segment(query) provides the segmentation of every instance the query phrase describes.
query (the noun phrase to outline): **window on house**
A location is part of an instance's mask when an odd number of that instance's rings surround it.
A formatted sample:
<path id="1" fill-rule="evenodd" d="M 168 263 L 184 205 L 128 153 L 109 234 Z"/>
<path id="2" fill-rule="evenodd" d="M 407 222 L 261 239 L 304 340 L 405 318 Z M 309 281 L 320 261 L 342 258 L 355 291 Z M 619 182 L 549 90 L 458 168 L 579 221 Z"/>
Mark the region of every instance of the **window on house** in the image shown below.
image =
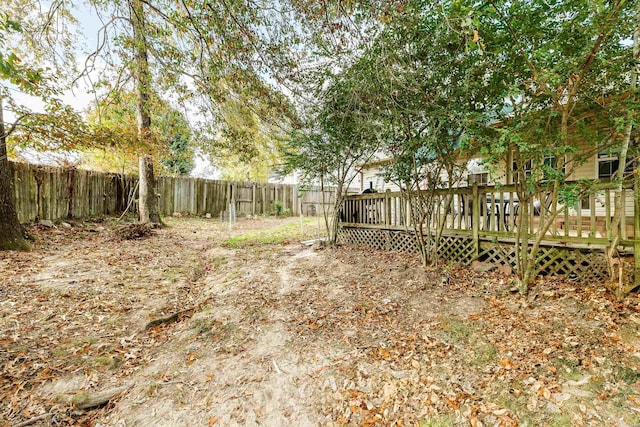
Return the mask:
<path id="1" fill-rule="evenodd" d="M 543 162 L 544 165 L 550 168 L 554 168 L 555 169 L 557 165 L 557 160 L 556 156 L 550 155 L 552 156 L 545 156 Z"/>
<path id="2" fill-rule="evenodd" d="M 525 177 L 528 178 L 532 175 L 532 160 L 529 160 L 525 161 L 523 166 L 524 172 Z M 512 166 L 512 175 L 511 179 L 513 184 L 515 181 L 515 177 L 518 170 L 516 161 L 513 161 Z"/>
<path id="3" fill-rule="evenodd" d="M 553 155 L 549 155 L 544 157 L 543 162 L 543 171 L 544 179 L 547 180 L 552 178 L 556 176 L 554 171 L 556 171 L 558 162 L 557 161 L 557 157 Z M 562 169 L 562 176 L 564 176 L 566 171 L 566 164 L 563 164 Z"/>
<path id="4" fill-rule="evenodd" d="M 613 156 L 608 153 L 598 153 L 598 178 L 605 180 L 610 180 L 615 174 L 619 166 L 619 160 L 617 155 Z"/>
<path id="5" fill-rule="evenodd" d="M 467 165 L 467 180 L 469 185 L 476 183 L 479 185 L 488 185 L 489 181 L 489 173 L 487 167 L 481 158 L 476 158 L 470 160 Z"/>
<path id="6" fill-rule="evenodd" d="M 590 209 L 591 205 L 590 202 L 590 198 L 587 196 L 586 196 L 581 199 L 581 209 L 586 210 L 586 209 Z"/>
<path id="7" fill-rule="evenodd" d="M 617 148 L 609 148 L 598 153 L 597 165 L 598 171 L 598 178 L 605 181 L 609 180 L 617 173 L 619 166 L 619 153 Z M 629 177 L 632 173 L 635 166 L 634 162 L 629 161 L 626 165 L 624 175 Z"/>
<path id="8" fill-rule="evenodd" d="M 472 184 L 476 183 L 479 185 L 488 185 L 489 177 L 489 173 L 487 172 L 483 172 L 479 173 L 473 173 L 469 174 L 468 179 L 469 184 Z"/>

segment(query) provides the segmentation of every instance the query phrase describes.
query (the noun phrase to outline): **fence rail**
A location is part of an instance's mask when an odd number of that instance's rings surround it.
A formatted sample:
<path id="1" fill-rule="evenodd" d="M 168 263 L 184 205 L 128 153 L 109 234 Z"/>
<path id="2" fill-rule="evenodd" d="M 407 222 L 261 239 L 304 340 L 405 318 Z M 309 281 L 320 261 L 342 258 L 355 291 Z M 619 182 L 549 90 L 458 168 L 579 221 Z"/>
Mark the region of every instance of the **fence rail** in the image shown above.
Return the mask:
<path id="1" fill-rule="evenodd" d="M 67 168 L 51 167 L 12 162 L 16 208 L 20 222 L 26 223 L 41 219 L 57 220 L 122 214 L 132 200 L 130 210 L 135 212 L 137 205 L 137 176 Z M 322 210 L 323 204 L 322 191 L 314 186 L 303 191 L 296 185 L 225 181 L 185 177 L 160 177 L 156 180 L 160 213 L 165 216 L 178 213 L 203 216 L 209 212 L 215 219 L 234 202 L 237 215 L 266 214 L 274 212 L 276 200 L 282 202 L 282 208 L 287 209 L 293 214 L 314 215 Z M 334 189 L 324 189 L 324 206 L 333 205 Z"/>

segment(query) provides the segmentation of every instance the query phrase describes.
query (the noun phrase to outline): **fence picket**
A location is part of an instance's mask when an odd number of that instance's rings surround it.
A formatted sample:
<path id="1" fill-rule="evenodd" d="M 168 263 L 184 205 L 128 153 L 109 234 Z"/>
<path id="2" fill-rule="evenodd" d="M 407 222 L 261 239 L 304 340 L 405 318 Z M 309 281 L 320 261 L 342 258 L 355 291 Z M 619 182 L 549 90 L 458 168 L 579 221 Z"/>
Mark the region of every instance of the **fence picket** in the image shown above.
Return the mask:
<path id="1" fill-rule="evenodd" d="M 129 204 L 129 197 L 137 198 L 137 176 L 10 162 L 13 170 L 15 200 L 19 221 L 23 223 L 33 222 L 38 219 L 59 220 L 70 218 L 84 218 L 107 215 L 119 215 Z M 233 198 L 238 214 L 269 213 L 273 210 L 273 202 L 280 199 L 284 208 L 296 215 L 302 207 L 302 214 L 307 215 L 322 211 L 322 195 L 319 186 L 302 191 L 296 185 L 249 182 L 233 182 L 185 177 L 158 176 L 156 191 L 159 197 L 159 210 L 164 217 L 177 212 L 190 215 L 204 215 L 209 212 L 214 219 L 229 208 L 229 203 Z M 334 191 L 325 189 L 325 203 L 329 208 L 333 203 Z M 130 211 L 135 213 L 138 203 L 131 203 Z M 305 209 L 311 204 L 321 209 Z"/>

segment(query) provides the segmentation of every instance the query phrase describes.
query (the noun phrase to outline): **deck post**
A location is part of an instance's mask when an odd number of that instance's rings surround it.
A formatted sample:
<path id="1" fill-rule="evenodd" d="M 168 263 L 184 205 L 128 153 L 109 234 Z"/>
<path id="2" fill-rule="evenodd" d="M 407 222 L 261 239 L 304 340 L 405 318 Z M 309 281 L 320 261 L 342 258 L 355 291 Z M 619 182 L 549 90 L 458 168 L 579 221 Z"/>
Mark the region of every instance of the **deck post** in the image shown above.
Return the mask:
<path id="1" fill-rule="evenodd" d="M 411 201 L 408 192 L 412 190 L 407 190 L 406 195 L 406 213 L 405 211 L 406 216 L 405 221 L 405 225 L 408 227 L 412 225 L 411 220 Z"/>
<path id="2" fill-rule="evenodd" d="M 390 225 L 391 223 L 391 206 L 390 189 L 386 189 L 384 199 L 384 211 L 385 217 L 384 221 L 385 225 Z"/>
<path id="3" fill-rule="evenodd" d="M 472 192 L 472 233 L 475 249 L 475 256 L 478 257 L 479 253 L 480 246 L 479 241 L 480 213 L 480 204 L 478 187 L 478 183 L 473 183 Z"/>
<path id="4" fill-rule="evenodd" d="M 640 286 L 640 177 L 636 176 L 634 178 L 634 271 L 634 287 Z M 623 228 L 627 226 L 623 224 Z M 626 224 L 626 217 L 625 222 Z"/>

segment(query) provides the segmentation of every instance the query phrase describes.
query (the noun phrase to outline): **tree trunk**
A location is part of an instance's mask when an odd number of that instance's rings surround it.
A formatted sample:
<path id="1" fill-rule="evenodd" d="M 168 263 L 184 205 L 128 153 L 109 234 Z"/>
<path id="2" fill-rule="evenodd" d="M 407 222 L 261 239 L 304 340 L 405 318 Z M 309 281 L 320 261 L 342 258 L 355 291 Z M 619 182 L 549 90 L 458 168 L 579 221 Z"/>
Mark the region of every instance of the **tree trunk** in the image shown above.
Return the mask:
<path id="1" fill-rule="evenodd" d="M 328 236 L 329 245 L 333 247 L 337 246 L 337 240 L 339 229 L 340 213 L 344 207 L 344 191 L 343 182 L 339 182 L 335 191 L 335 198 L 334 205 L 331 216 L 331 230 Z M 324 198 L 324 189 L 323 191 L 323 200 Z"/>
<path id="2" fill-rule="evenodd" d="M 156 182 L 153 167 L 153 160 L 151 156 L 141 156 L 139 160 L 139 219 L 140 223 L 145 223 L 162 224 L 158 209 L 158 206 L 156 192 Z"/>
<path id="3" fill-rule="evenodd" d="M 627 292 L 621 272 L 621 262 L 618 258 L 617 248 L 620 240 L 620 235 L 621 227 L 626 227 L 626 218 L 623 218 L 623 206 L 622 193 L 625 169 L 627 161 L 627 156 L 631 140 L 635 111 L 634 107 L 629 107 L 627 114 L 627 121 L 622 142 L 621 141 L 618 168 L 614 178 L 616 182 L 614 200 L 614 212 L 611 224 L 611 240 L 607 253 L 610 277 L 611 284 L 617 284 L 616 291 L 616 297 L 621 300 L 631 290 L 633 286 L 629 287 Z M 637 22 L 633 37 L 633 65 L 631 70 L 630 83 L 630 95 L 629 102 L 632 106 L 636 99 L 638 72 L 638 60 L 640 60 L 640 48 L 639 44 L 640 32 L 640 22 Z"/>
<path id="4" fill-rule="evenodd" d="M 135 58 L 134 69 L 134 76 L 136 84 L 138 133 L 141 143 L 146 151 L 151 145 L 151 133 L 150 129 L 151 123 L 150 110 L 150 80 L 147 43 L 145 35 L 145 18 L 142 0 L 131 0 L 130 5 L 131 19 L 134 37 L 134 54 Z M 158 207 L 158 201 L 155 190 L 156 184 L 153 169 L 153 161 L 150 155 L 142 155 L 139 160 L 139 177 L 140 181 L 139 192 L 139 222 L 148 223 L 162 224 Z"/>
<path id="5" fill-rule="evenodd" d="M 3 112 L 2 99 L 0 96 L 0 250 L 29 250 L 30 246 L 24 237 L 22 227 L 19 222 L 14 202 L 13 177 L 12 169 L 7 157 L 6 134 L 3 118 Z"/>

